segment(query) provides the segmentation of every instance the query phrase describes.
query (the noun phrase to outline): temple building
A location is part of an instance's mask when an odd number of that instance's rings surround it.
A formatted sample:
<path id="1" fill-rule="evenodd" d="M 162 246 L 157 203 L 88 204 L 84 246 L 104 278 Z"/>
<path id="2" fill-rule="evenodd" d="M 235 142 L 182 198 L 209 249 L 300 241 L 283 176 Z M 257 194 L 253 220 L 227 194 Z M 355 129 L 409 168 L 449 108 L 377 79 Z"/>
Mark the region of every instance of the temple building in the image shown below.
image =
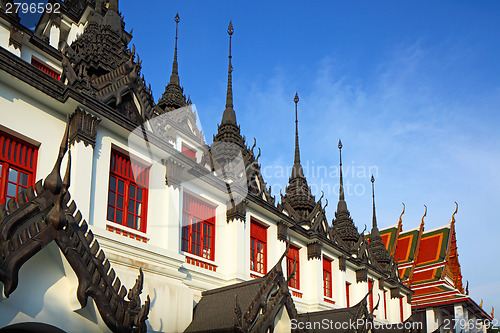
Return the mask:
<path id="1" fill-rule="evenodd" d="M 424 249 L 419 256 L 403 256 L 407 233 L 389 229 L 379 230 L 376 219 L 374 181 L 372 177 L 373 209 L 372 229 L 369 237 L 359 232 L 350 215 L 343 188 L 342 144 L 339 140 L 340 189 L 335 218 L 327 219 L 324 202 L 313 195 L 302 168 L 299 148 L 298 93 L 290 104 L 290 112 L 295 108 L 295 137 L 288 143 L 296 147 L 288 186 L 277 200 L 261 174 L 260 149 L 246 141 L 237 119 L 237 102 L 233 101 L 233 73 L 231 45 L 235 29 L 230 22 L 226 102 L 221 108 L 221 121 L 210 145 L 197 125 L 197 115 L 181 84 L 178 61 L 179 14 L 175 18 L 175 42 L 171 77 L 165 79 L 166 89 L 156 103 L 141 71 L 141 62 L 130 44 L 133 34 L 126 30 L 117 0 L 60 0 L 60 13 L 43 13 L 33 31 L 23 26 L 18 15 L 8 10 L 13 0 L 0 1 L 0 332 L 22 331 L 29 332 L 109 332 L 291 332 L 408 332 L 417 320 L 411 309 L 426 311 L 428 288 L 440 288 L 449 299 L 455 297 L 479 319 L 482 311 L 463 293 L 458 263 L 454 264 L 452 234 L 445 229 L 432 233 L 442 235 L 446 256 L 433 261 Z M 423 260 L 443 273 L 437 277 L 418 270 Z M 431 285 L 416 289 L 416 283 L 427 279 Z M 427 239 L 418 231 L 418 245 Z M 315 325 L 325 320 L 329 327 Z"/>
<path id="2" fill-rule="evenodd" d="M 414 291 L 412 299 L 412 310 L 414 319 L 423 323 L 424 330 L 431 332 L 453 332 L 457 331 L 470 332 L 486 331 L 485 324 L 493 322 L 493 309 L 490 315 L 479 305 L 469 296 L 468 281 L 464 287 L 459 260 L 458 249 L 455 228 L 455 216 L 458 211 L 458 203 L 449 223 L 441 227 L 426 231 L 424 229 L 424 219 L 427 213 L 427 206 L 419 227 L 403 231 L 402 226 L 402 217 L 404 213 L 404 209 L 397 224 L 393 226 L 380 230 L 379 234 L 386 248 L 397 261 L 401 280 Z"/>

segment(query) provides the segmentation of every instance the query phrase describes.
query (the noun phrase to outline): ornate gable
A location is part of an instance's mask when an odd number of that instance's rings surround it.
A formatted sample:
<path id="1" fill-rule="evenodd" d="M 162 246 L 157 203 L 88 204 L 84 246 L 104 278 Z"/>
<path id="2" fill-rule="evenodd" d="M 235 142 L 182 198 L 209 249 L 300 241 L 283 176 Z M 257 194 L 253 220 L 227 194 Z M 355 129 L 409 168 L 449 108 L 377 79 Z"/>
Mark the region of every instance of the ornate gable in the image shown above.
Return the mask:
<path id="1" fill-rule="evenodd" d="M 140 296 L 143 285 L 143 274 L 141 270 L 134 287 L 128 291 L 120 282 L 105 255 L 79 211 L 74 200 L 68 205 L 70 198 L 69 192 L 71 159 L 69 154 L 66 174 L 63 181 L 60 175 L 61 162 L 68 148 L 68 129 L 67 127 L 54 168 L 42 184 L 42 180 L 36 183 L 35 188 L 31 187 L 24 193 L 19 193 L 16 199 L 12 198 L 7 202 L 8 214 L 4 204 L 0 205 L 0 280 L 4 285 L 4 293 L 7 298 L 17 288 L 19 271 L 23 265 L 47 245 L 54 241 L 63 253 L 78 279 L 77 297 L 83 309 L 87 304 L 87 297 L 92 297 L 105 324 L 114 332 L 146 332 L 146 321 L 148 316 L 150 303 L 148 295 L 146 303 L 141 306 Z"/>

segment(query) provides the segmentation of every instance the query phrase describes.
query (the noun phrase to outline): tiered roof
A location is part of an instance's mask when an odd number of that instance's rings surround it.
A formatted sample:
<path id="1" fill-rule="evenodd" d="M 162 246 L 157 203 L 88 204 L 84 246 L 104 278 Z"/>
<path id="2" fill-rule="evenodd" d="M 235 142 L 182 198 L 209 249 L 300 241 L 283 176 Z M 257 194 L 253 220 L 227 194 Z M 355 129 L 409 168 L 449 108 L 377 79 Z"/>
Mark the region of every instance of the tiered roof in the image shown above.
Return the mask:
<path id="1" fill-rule="evenodd" d="M 419 227 L 403 232 L 401 218 L 397 225 L 381 230 L 380 234 L 387 250 L 393 252 L 399 264 L 399 273 L 402 281 L 414 291 L 412 299 L 412 306 L 416 308 L 453 303 L 461 301 L 466 301 L 478 308 L 477 304 L 469 297 L 467 287 L 464 291 L 460 265 L 458 258 L 458 251 L 455 230 L 455 215 L 458 210 L 458 204 L 450 222 L 446 225 L 429 231 L 424 231 L 424 219 L 427 213 L 426 209 Z"/>

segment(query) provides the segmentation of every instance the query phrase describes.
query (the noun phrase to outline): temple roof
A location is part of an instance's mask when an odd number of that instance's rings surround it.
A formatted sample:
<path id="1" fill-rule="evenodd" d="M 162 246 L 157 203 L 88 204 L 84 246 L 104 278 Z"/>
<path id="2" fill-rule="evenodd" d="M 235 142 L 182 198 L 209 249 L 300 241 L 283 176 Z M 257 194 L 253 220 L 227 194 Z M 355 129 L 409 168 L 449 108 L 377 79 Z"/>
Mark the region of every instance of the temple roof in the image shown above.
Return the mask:
<path id="1" fill-rule="evenodd" d="M 447 225 L 427 231 L 423 227 L 423 221 L 425 214 L 419 227 L 408 231 L 402 231 L 396 236 L 398 226 L 380 230 L 381 237 L 388 249 L 394 250 L 396 260 L 399 260 L 399 273 L 403 282 L 409 285 L 415 292 L 412 299 L 412 305 L 422 305 L 440 302 L 458 301 L 467 297 L 468 290 L 464 289 L 458 256 L 455 231 L 455 215 L 458 210 L 458 206 L 453 214 L 451 220 Z"/>

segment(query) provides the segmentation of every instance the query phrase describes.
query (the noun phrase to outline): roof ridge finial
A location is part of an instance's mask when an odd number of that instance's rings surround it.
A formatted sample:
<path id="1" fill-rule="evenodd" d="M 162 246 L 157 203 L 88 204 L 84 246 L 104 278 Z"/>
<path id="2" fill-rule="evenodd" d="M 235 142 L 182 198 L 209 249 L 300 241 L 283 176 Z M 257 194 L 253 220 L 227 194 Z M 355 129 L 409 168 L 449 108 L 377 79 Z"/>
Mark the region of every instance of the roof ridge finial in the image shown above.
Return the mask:
<path id="1" fill-rule="evenodd" d="M 342 165 L 342 161 L 341 150 L 343 146 L 341 141 L 339 138 L 338 148 L 339 148 L 340 166 L 340 178 L 339 197 L 339 201 L 345 201 L 344 195 L 343 180 Z"/>
<path id="2" fill-rule="evenodd" d="M 377 229 L 376 212 L 375 206 L 374 189 L 374 184 L 375 180 L 373 174 L 371 177 L 372 189 L 372 193 L 373 209 L 372 226 L 373 230 Z M 373 231 L 372 232 L 373 234 Z"/>
<path id="3" fill-rule="evenodd" d="M 178 70 L 177 51 L 178 31 L 178 23 L 180 22 L 180 18 L 178 14 L 178 12 L 173 20 L 176 22 L 175 43 L 174 54 L 174 58 L 172 68 L 172 73 L 170 79 L 170 83 L 173 84 L 179 85 L 180 84 L 180 80 L 178 74 Z"/>
<path id="4" fill-rule="evenodd" d="M 232 73 L 233 69 L 232 64 L 231 44 L 232 40 L 232 36 L 234 32 L 232 21 L 230 21 L 227 31 L 229 36 L 229 53 L 228 57 L 229 61 L 228 70 L 228 82 L 227 89 L 226 104 L 226 108 L 233 108 L 233 104 L 232 85 Z"/>
<path id="5" fill-rule="evenodd" d="M 298 126 L 298 120 L 297 105 L 299 101 L 299 97 L 297 91 L 294 98 L 295 106 L 295 122 L 296 126 L 295 137 L 295 151 L 294 164 L 300 164 L 300 156 L 299 145 Z"/>
<path id="6" fill-rule="evenodd" d="M 458 204 L 459 203 L 455 202 L 456 208 L 453 214 L 452 213 L 451 224 L 454 225 L 455 223 L 455 216 L 458 211 Z"/>

